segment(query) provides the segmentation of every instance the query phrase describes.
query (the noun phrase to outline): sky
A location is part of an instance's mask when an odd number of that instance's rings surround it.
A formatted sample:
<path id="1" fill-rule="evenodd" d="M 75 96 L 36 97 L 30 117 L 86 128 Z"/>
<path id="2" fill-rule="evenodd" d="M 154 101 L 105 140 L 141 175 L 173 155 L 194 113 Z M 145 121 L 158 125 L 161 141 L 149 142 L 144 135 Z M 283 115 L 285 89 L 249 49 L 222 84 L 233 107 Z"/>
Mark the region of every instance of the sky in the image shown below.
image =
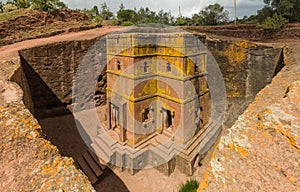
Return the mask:
<path id="1" fill-rule="evenodd" d="M 132 9 L 135 7 L 138 9 L 142 7 L 149 7 L 149 9 L 156 12 L 162 9 L 165 11 L 170 11 L 176 18 L 179 14 L 179 7 L 183 16 L 191 17 L 193 13 L 197 13 L 202 9 L 211 4 L 218 3 L 222 5 L 225 9 L 229 11 L 229 16 L 232 20 L 234 17 L 234 0 L 82 0 L 61 0 L 70 8 L 74 9 L 77 8 L 81 9 L 85 8 L 89 9 L 96 5 L 100 8 L 100 5 L 105 2 L 108 6 L 112 12 L 116 13 L 118 10 L 121 3 L 125 4 L 123 5 L 128 9 Z M 237 14 L 238 18 L 243 18 L 244 16 L 248 16 L 256 14 L 257 10 L 261 9 L 264 5 L 263 0 L 237 0 Z M 7 0 L 3 0 L 4 3 Z"/>
<path id="2" fill-rule="evenodd" d="M 193 13 L 197 13 L 205 7 L 211 4 L 218 3 L 222 5 L 225 9 L 229 11 L 229 16 L 231 19 L 234 18 L 234 0 L 105 0 L 83 0 L 85 1 L 79 0 L 62 0 L 68 7 L 73 8 L 91 8 L 96 4 L 100 9 L 100 5 L 105 1 L 111 11 L 115 13 L 117 12 L 121 3 L 124 3 L 125 8 L 132 9 L 135 7 L 138 9 L 141 7 L 149 7 L 149 9 L 154 11 L 158 11 L 162 9 L 165 11 L 169 11 L 170 10 L 173 15 L 177 17 L 179 13 L 179 7 L 183 16 L 191 17 Z M 256 14 L 257 10 L 261 9 L 264 5 L 263 0 L 237 0 L 237 16 L 242 19 L 244 16 L 248 16 Z"/>

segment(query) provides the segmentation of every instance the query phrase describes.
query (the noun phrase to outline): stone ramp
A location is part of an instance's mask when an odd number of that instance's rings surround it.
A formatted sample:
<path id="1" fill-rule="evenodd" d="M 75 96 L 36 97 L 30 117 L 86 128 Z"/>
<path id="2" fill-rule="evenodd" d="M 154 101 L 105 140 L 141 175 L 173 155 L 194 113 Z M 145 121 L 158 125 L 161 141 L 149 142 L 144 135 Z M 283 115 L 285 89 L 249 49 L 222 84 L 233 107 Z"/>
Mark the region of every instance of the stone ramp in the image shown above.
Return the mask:
<path id="1" fill-rule="evenodd" d="M 106 168 L 106 166 L 101 164 L 99 161 L 98 157 L 89 149 L 87 151 L 83 152 L 81 156 L 80 157 L 76 159 L 76 166 L 82 170 L 86 175 L 89 179 L 92 184 L 96 184 L 100 179 L 104 172 Z"/>

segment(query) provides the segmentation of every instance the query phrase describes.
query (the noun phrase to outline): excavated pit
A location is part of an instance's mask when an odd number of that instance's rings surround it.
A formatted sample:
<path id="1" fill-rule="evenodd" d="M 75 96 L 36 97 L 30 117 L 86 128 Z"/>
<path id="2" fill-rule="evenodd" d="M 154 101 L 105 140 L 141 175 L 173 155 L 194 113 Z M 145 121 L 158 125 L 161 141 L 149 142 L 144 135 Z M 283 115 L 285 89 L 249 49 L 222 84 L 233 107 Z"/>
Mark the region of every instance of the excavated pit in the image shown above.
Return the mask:
<path id="1" fill-rule="evenodd" d="M 97 42 L 98 44 L 97 48 L 102 49 L 105 53 L 105 41 L 98 38 L 90 40 L 61 42 L 22 50 L 19 53 L 21 61 L 21 67 L 16 73 L 13 78 L 24 90 L 24 102 L 27 107 L 39 122 L 42 128 L 45 138 L 49 140 L 58 147 L 61 154 L 67 156 L 77 159 L 88 149 L 81 137 L 76 126 L 76 120 L 72 113 L 72 91 L 75 75 L 80 62 L 91 47 Z M 231 127 L 237 118 L 253 100 L 256 94 L 263 88 L 271 82 L 273 77 L 283 68 L 283 52 L 282 48 L 271 47 L 239 40 L 228 40 L 201 38 L 208 48 L 218 63 L 224 77 L 227 92 L 228 110 L 225 126 Z M 96 105 L 100 106 L 105 104 L 106 73 L 98 74 L 99 78 L 95 80 L 95 92 L 91 93 L 89 98 L 86 98 L 86 102 L 95 101 Z M 108 173 L 104 173 L 105 177 L 113 177 L 114 185 L 119 189 L 128 190 L 124 184 L 110 169 Z M 105 59 L 100 61 L 95 57 L 92 57 L 91 62 L 96 66 L 98 62 L 106 63 Z M 98 185 L 102 183 L 104 187 L 111 187 L 103 178 L 99 180 Z M 82 91 L 86 91 L 83 87 Z"/>

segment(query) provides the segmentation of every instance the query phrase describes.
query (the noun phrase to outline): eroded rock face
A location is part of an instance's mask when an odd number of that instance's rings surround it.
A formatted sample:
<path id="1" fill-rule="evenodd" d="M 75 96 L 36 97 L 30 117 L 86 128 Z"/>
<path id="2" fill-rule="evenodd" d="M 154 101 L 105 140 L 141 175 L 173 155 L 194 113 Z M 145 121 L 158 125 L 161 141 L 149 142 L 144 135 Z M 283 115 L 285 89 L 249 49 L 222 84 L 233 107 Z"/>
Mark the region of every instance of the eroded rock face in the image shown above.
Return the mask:
<path id="1" fill-rule="evenodd" d="M 2 80 L 0 80 L 0 147 L 0 162 L 1 166 L 0 171 L 0 181 L 1 191 L 5 192 L 16 191 L 57 191 L 61 190 L 66 191 L 94 191 L 86 176 L 80 171 L 76 169 L 71 158 L 61 156 L 58 152 L 57 148 L 48 141 L 43 139 L 41 136 L 41 128 L 37 121 L 25 106 L 22 101 L 22 91 L 19 86 L 13 83 Z"/>
<path id="2" fill-rule="evenodd" d="M 224 78 L 227 93 L 228 109 L 229 114 L 225 124 L 226 126 L 231 127 L 238 116 L 242 114 L 247 107 L 253 100 L 257 93 L 268 84 L 272 81 L 272 79 L 280 70 L 283 66 L 282 59 L 282 47 L 277 47 L 260 44 L 242 40 L 214 39 L 207 38 L 206 42 L 207 46 L 219 65 Z"/>
<path id="3" fill-rule="evenodd" d="M 18 83 L 22 85 L 22 87 L 31 98 L 31 103 L 26 103 L 26 104 L 33 114 L 41 118 L 71 113 L 70 112 L 67 107 L 71 108 L 73 83 L 75 82 L 76 74 L 80 74 L 79 78 L 90 78 L 101 75 L 90 75 L 98 72 L 97 67 L 106 62 L 98 58 L 96 52 L 103 51 L 100 46 L 94 45 L 98 38 L 94 38 L 94 39 L 82 41 L 70 41 L 51 44 L 20 51 L 21 63 L 22 68 L 18 78 L 15 78 Z M 106 82 L 102 82 L 102 87 L 98 88 L 96 85 L 97 79 L 94 78 L 84 81 L 90 83 L 86 85 L 80 85 L 80 89 L 76 90 L 77 95 L 82 93 L 80 92 L 88 92 L 90 96 L 83 101 L 85 104 L 90 103 L 94 104 L 94 99 L 95 91 L 99 90 L 100 98 L 96 98 L 98 104 L 106 100 L 101 95 L 105 95 L 102 88 L 105 87 Z M 81 67 L 78 72 L 78 67 L 83 61 L 89 66 Z M 21 77 L 25 77 L 22 80 Z"/>
<path id="4" fill-rule="evenodd" d="M 272 83 L 262 90 L 257 96 L 255 100 L 239 118 L 233 126 L 229 129 L 227 134 L 221 137 L 220 142 L 213 153 L 213 157 L 206 172 L 199 188 L 199 191 L 299 191 L 300 187 L 300 128 L 300 83 L 299 79 L 300 71 L 299 58 L 297 48 L 292 55 L 286 55 L 285 62 L 287 64 L 279 74 L 273 79 Z"/>

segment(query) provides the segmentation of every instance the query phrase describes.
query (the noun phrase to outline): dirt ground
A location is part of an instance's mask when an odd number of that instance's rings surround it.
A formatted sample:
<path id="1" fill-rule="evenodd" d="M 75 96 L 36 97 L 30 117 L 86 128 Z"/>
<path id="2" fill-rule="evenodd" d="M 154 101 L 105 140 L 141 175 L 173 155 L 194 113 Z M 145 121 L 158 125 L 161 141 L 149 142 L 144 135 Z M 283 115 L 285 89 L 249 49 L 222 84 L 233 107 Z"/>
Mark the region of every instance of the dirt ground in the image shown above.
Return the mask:
<path id="1" fill-rule="evenodd" d="M 211 157 L 211 150 L 206 157 L 202 161 L 202 166 L 197 168 L 193 176 L 187 176 L 176 169 L 170 176 L 167 176 L 154 169 L 155 168 L 142 170 L 132 176 L 128 171 L 123 171 L 119 168 L 115 168 L 108 174 L 101 176 L 101 181 L 94 185 L 94 188 L 99 192 L 118 192 L 129 191 L 136 192 L 140 191 L 147 192 L 172 192 L 177 191 L 181 184 L 190 179 L 194 179 L 200 182 Z M 75 124 L 73 115 L 65 115 L 65 116 L 43 119 L 39 121 L 41 125 L 46 138 L 50 140 L 59 150 L 62 155 L 70 156 L 76 159 L 81 155 L 81 153 L 87 149 L 78 132 Z M 72 131 L 72 137 L 69 136 Z"/>

